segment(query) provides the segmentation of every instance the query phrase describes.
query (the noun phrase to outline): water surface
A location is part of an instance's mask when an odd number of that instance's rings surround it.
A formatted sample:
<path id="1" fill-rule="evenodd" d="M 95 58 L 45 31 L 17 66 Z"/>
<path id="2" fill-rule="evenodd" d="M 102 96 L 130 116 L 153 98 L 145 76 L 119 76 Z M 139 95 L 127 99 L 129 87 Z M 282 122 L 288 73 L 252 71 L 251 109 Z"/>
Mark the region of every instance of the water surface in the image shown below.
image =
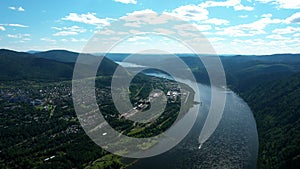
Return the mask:
<path id="1" fill-rule="evenodd" d="M 205 169 L 212 168 L 218 168 L 222 169 L 229 168 L 231 169 L 236 168 L 251 169 L 256 168 L 256 162 L 258 150 L 258 139 L 256 125 L 252 112 L 246 103 L 237 95 L 231 91 L 226 91 L 227 97 L 223 117 L 218 127 L 209 139 L 202 145 L 201 149 L 197 148 L 199 147 L 198 138 L 208 113 L 211 100 L 210 99 L 211 87 L 199 84 L 200 98 L 195 98 L 201 100 L 202 103 L 199 109 L 193 108 L 189 111 L 198 111 L 196 122 L 188 135 L 174 148 L 160 155 L 152 157 L 141 159 L 134 165 L 129 168 L 132 169 L 192 169 L 201 168 Z M 149 74 L 150 75 L 160 77 L 169 78 L 165 75 L 153 73 Z M 193 82 L 182 80 L 180 82 L 188 84 L 193 83 Z"/>

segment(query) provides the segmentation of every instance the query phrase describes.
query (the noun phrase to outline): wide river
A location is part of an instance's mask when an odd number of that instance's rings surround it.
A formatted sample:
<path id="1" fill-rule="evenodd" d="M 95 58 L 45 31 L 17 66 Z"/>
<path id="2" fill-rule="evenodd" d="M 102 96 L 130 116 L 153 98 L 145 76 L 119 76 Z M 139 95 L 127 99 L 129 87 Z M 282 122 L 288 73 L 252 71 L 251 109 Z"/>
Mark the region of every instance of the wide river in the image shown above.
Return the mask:
<path id="1" fill-rule="evenodd" d="M 207 116 L 210 105 L 211 89 L 209 86 L 198 84 L 199 88 L 201 104 L 199 109 L 190 108 L 190 111 L 198 111 L 198 115 L 195 124 L 186 137 L 176 146 L 170 150 L 162 154 L 152 157 L 140 159 L 132 166 L 128 168 L 133 169 L 193 169 L 199 168 L 208 169 L 212 168 L 221 169 L 252 169 L 256 168 L 258 149 L 258 138 L 255 120 L 249 107 L 238 95 L 231 91 L 227 92 L 226 102 L 223 116 L 216 130 L 206 142 L 202 146 L 200 150 L 198 141 L 199 135 L 202 129 Z M 158 77 L 166 77 L 166 75 L 154 73 L 149 74 L 150 75 Z M 195 82 L 193 82 L 182 80 L 180 82 L 188 84 Z"/>

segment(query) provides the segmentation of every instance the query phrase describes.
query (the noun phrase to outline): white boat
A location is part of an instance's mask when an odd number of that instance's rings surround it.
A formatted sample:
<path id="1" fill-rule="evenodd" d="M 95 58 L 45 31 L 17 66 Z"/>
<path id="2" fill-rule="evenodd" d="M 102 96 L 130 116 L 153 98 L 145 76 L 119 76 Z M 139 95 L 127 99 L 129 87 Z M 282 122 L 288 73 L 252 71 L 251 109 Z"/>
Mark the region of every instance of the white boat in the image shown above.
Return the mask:
<path id="1" fill-rule="evenodd" d="M 227 94 L 229 94 L 233 92 L 228 88 L 226 86 L 222 86 L 222 88 L 224 91 L 223 92 Z"/>

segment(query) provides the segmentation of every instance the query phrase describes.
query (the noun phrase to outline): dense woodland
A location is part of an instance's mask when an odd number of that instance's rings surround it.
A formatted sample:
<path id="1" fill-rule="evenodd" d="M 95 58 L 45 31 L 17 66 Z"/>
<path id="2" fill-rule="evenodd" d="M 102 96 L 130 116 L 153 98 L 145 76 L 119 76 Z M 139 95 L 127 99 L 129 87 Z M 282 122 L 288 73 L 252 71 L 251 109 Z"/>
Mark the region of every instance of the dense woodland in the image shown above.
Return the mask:
<path id="1" fill-rule="evenodd" d="M 241 56 L 221 57 L 222 62 L 227 76 L 227 84 L 230 88 L 241 96 L 248 103 L 254 114 L 257 125 L 259 137 L 259 151 L 257 167 L 261 169 L 275 168 L 287 169 L 285 168 L 296 169 L 300 169 L 300 73 L 300 55 L 292 54 L 278 54 L 280 55 L 260 56 Z M 206 76 L 203 69 L 198 67 L 197 73 L 201 75 L 199 79 L 205 82 Z M 192 58 L 185 58 L 187 63 L 191 63 Z"/>
<path id="2" fill-rule="evenodd" d="M 300 83 L 300 54 L 276 54 L 278 55 L 256 56 L 220 56 L 226 75 L 227 84 L 229 88 L 241 96 L 248 103 L 254 114 L 257 125 L 259 137 L 259 155 L 257 167 L 262 169 L 269 168 L 299 168 L 300 158 L 300 130 L 299 126 L 300 122 L 300 95 L 299 91 Z M 200 59 L 193 56 L 182 56 L 181 59 L 190 67 L 198 81 L 205 84 L 209 84 L 209 79 L 205 68 Z M 168 64 L 169 60 L 161 60 L 160 64 Z"/>
<path id="3" fill-rule="evenodd" d="M 112 168 L 124 168 L 135 161 L 124 162 L 119 156 L 113 155 L 103 150 L 88 137 L 83 130 L 76 116 L 72 101 L 71 82 L 72 73 L 67 71 L 73 69 L 74 63 L 68 61 L 62 62 L 40 57 L 52 55 L 53 51 L 49 52 L 41 53 L 37 56 L 30 54 L 4 50 L 0 50 L 1 63 L 3 67 L 0 72 L 1 77 L 0 86 L 0 131 L 1 135 L 0 140 L 0 168 L 101 168 L 105 169 Z M 146 137 L 155 136 L 171 126 L 176 119 L 180 108 L 180 99 L 168 103 L 166 109 L 158 119 L 152 122 L 145 124 L 133 124 L 131 121 L 121 118 L 113 104 L 110 91 L 111 76 L 117 65 L 108 59 L 104 59 L 101 67 L 98 71 L 96 82 L 96 89 L 97 101 L 104 117 L 112 127 L 126 135 L 137 137 Z M 147 76 L 143 74 L 139 74 L 134 78 L 130 87 L 130 97 L 134 106 L 143 105 L 141 109 L 147 109 L 149 103 L 146 101 L 150 91 L 154 89 L 159 89 L 166 94 L 169 90 L 178 88 L 178 83 L 169 80 Z M 71 52 L 63 51 L 54 51 L 59 58 L 65 55 L 76 60 L 77 55 Z M 187 104 L 193 106 L 193 91 L 191 89 Z M 153 141 L 140 148 L 148 148 L 157 143 L 154 139 Z M 6 73 L 16 74 L 10 77 Z"/>
<path id="4" fill-rule="evenodd" d="M 262 56 L 236 56 L 231 59 L 226 57 L 224 60 L 224 65 L 229 85 L 232 86 L 233 90 L 240 94 L 243 99 L 248 103 L 254 114 L 257 125 L 259 137 L 259 147 L 258 168 L 264 169 L 267 168 L 288 168 L 293 169 L 300 168 L 300 110 L 300 73 L 300 55 L 284 54 L 280 55 Z M 250 58 L 243 59 L 246 57 Z"/>
<path id="5" fill-rule="evenodd" d="M 244 98 L 252 109 L 254 113 L 259 133 L 259 145 L 260 143 L 259 152 L 259 159 L 258 168 L 285 168 L 296 169 L 300 168 L 300 110 L 300 74 L 296 74 L 291 77 L 276 81 L 275 81 L 260 85 L 252 90 L 244 94 Z"/>
<path id="6" fill-rule="evenodd" d="M 76 116 L 75 110 L 72 105 L 71 88 L 71 81 L 50 82 L 20 81 L 8 82 L 0 82 L 0 131 L 1 135 L 0 140 L 0 168 L 100 168 L 123 168 L 131 164 L 131 162 L 123 163 L 120 157 L 110 154 L 102 149 L 91 140 L 84 132 Z M 117 130 L 129 136 L 140 137 L 148 137 L 157 135 L 172 125 L 177 116 L 181 104 L 177 102 L 167 104 L 167 108 L 163 114 L 164 118 L 160 118 L 153 122 L 141 125 L 133 123 L 123 118 L 117 118 L 119 115 L 113 105 L 110 94 L 109 85 L 110 76 L 100 76 L 96 81 L 97 88 L 96 93 L 100 108 L 109 124 Z M 155 87 L 167 90 L 165 85 L 170 83 L 158 78 L 150 78 L 137 76 L 131 86 L 132 102 L 143 100 L 147 93 Z M 31 105 L 33 100 L 42 100 L 42 104 Z"/>
<path id="7" fill-rule="evenodd" d="M 229 88 L 236 92 L 248 103 L 254 114 L 257 124 L 259 136 L 259 151 L 258 168 L 300 168 L 300 111 L 300 66 L 300 55 L 292 54 L 284 54 L 280 55 L 260 56 L 225 56 L 221 58 L 226 74 Z M 0 99 L 1 107 L 0 117 L 1 121 L 0 168 L 32 168 L 36 166 L 43 168 L 51 168 L 55 166 L 62 168 L 82 168 L 91 166 L 103 168 L 118 168 L 126 166 L 119 157 L 111 155 L 100 149 L 83 133 L 75 119 L 74 109 L 70 108 L 62 109 L 66 104 L 72 104 L 65 100 L 57 99 L 58 106 L 49 119 L 49 111 L 33 107 L 22 102 L 21 107 L 15 107 L 11 101 L 5 101 L 5 97 Z M 26 87 L 39 90 L 43 81 L 56 86 L 62 85 L 68 87 L 64 82 L 71 79 L 75 60 L 78 54 L 66 51 L 52 51 L 32 54 L 16 52 L 7 50 L 0 50 L 0 85 L 1 89 L 9 88 L 18 90 Z M 199 82 L 209 84 L 209 80 L 203 65 L 200 60 L 192 56 L 182 56 L 183 61 L 189 65 Z M 105 58 L 103 65 L 97 75 L 111 75 L 117 65 Z M 45 159 L 55 155 L 51 162 L 45 163 Z M 160 61 L 160 64 L 168 63 L 168 59 Z M 127 55 L 121 55 L 119 61 Z M 71 144 L 61 144 L 66 142 Z"/>

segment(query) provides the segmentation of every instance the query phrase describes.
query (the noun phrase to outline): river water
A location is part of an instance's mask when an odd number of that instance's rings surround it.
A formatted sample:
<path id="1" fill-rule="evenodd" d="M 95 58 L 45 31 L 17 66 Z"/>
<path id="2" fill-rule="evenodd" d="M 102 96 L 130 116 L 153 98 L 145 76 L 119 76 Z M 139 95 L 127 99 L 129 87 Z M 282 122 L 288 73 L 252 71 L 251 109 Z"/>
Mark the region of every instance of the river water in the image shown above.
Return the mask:
<path id="1" fill-rule="evenodd" d="M 223 116 L 217 128 L 208 140 L 199 148 L 199 143 L 198 141 L 200 133 L 204 125 L 211 103 L 211 90 L 215 90 L 217 89 L 181 78 L 179 82 L 184 83 L 190 86 L 198 86 L 199 90 L 200 96 L 195 96 L 195 101 L 201 101 L 200 107 L 193 107 L 189 110 L 197 113 L 197 119 L 189 133 L 180 143 L 170 150 L 162 154 L 147 158 L 140 159 L 132 166 L 128 169 L 211 169 L 255 169 L 256 167 L 258 151 L 258 136 L 255 119 L 254 118 L 252 112 L 246 103 L 236 94 L 230 90 L 226 92 L 226 101 Z M 156 73 L 146 73 L 147 75 L 164 78 L 172 78 L 166 74 Z M 121 61 L 121 65 L 134 71 L 139 65 L 134 64 L 134 66 L 123 65 Z"/>
<path id="2" fill-rule="evenodd" d="M 206 142 L 202 146 L 200 150 L 199 148 L 198 138 L 206 119 L 210 104 L 211 87 L 199 84 L 200 98 L 201 102 L 200 109 L 191 108 L 191 111 L 198 111 L 198 115 L 195 124 L 187 136 L 176 146 L 172 149 L 162 154 L 152 157 L 140 159 L 132 166 L 128 168 L 133 169 L 192 169 L 200 168 L 206 169 L 210 168 L 223 169 L 229 168 L 230 169 L 236 168 L 237 169 L 252 169 L 256 168 L 256 163 L 258 151 L 258 138 L 255 120 L 249 107 L 238 95 L 231 91 L 226 92 L 227 96 L 223 116 L 216 130 Z M 164 74 L 151 73 L 147 75 L 167 78 Z M 180 82 L 188 84 L 193 83 L 193 82 L 182 80 Z"/>

